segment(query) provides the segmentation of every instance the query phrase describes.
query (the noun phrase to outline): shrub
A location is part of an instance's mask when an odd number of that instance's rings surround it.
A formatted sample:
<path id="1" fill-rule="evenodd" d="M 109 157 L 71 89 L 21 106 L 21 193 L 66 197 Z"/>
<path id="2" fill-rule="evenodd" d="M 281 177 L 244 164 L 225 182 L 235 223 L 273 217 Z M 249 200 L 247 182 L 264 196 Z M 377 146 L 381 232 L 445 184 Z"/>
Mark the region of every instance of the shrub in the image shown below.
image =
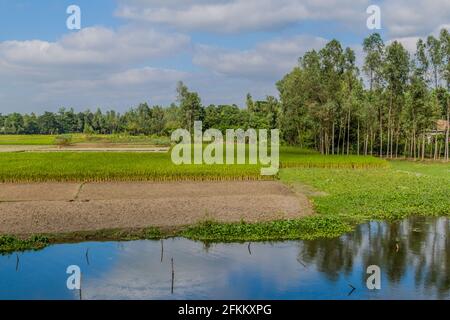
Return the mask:
<path id="1" fill-rule="evenodd" d="M 55 144 L 59 146 L 68 146 L 72 144 L 72 136 L 70 135 L 60 135 L 55 138 Z"/>

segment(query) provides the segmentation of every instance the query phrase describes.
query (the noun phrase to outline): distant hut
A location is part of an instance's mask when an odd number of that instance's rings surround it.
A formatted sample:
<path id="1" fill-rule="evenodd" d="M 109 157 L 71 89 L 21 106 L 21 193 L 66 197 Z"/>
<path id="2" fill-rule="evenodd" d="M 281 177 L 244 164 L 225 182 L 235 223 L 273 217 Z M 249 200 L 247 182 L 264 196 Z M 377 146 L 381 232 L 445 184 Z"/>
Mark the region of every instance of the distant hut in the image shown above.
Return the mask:
<path id="1" fill-rule="evenodd" d="M 437 120 L 436 127 L 436 131 L 440 133 L 445 133 L 447 129 L 448 128 L 450 127 L 450 123 L 448 121 L 440 119 L 441 120 Z"/>

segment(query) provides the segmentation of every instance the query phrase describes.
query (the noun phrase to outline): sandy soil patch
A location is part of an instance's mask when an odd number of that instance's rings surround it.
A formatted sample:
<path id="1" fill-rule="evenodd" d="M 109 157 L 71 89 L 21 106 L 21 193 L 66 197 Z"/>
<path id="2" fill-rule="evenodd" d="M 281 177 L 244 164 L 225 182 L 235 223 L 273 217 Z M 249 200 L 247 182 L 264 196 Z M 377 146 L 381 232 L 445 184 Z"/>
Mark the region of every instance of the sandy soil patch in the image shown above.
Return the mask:
<path id="1" fill-rule="evenodd" d="M 139 182 L 72 184 L 63 183 L 25 184 L 0 184 L 0 213 L 0 234 L 8 234 L 23 235 L 39 233 L 59 233 L 122 228 L 127 229 L 152 226 L 169 228 L 192 224 L 209 219 L 225 222 L 238 222 L 242 220 L 253 222 L 298 218 L 312 213 L 311 205 L 304 195 L 293 193 L 289 188 L 278 182 L 268 181 L 257 181 L 253 182 L 202 182 L 164 183 Z"/>

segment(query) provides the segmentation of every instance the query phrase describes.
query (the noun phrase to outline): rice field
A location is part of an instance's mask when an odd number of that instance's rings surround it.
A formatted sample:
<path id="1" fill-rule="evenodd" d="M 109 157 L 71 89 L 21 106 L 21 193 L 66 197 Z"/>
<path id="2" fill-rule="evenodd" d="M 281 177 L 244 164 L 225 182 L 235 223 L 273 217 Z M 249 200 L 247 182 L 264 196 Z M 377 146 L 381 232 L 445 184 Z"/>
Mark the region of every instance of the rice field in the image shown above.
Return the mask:
<path id="1" fill-rule="evenodd" d="M 127 153 L 118 152 L 112 153 L 106 152 L 84 153 L 80 152 L 44 153 L 36 153 L 10 153 L 0 154 L 0 182 L 28 182 L 61 181 L 76 182 L 87 181 L 91 182 L 110 181 L 158 181 L 181 180 L 259 180 L 268 178 L 260 175 L 260 166 L 250 165 L 182 165 L 178 166 L 172 163 L 169 154 Z"/>
<path id="2" fill-rule="evenodd" d="M 33 146 L 40 145 L 53 145 L 55 141 L 56 136 L 48 135 L 0 135 L 0 145 L 29 145 Z"/>
<path id="3" fill-rule="evenodd" d="M 182 165 L 178 166 L 172 163 L 170 153 L 93 152 L 58 152 L 54 153 L 36 152 L 22 152 L 20 153 L 0 153 L 0 182 L 41 182 L 48 181 L 69 182 L 132 181 L 215 180 L 270 180 L 277 177 L 260 176 L 261 165 Z M 358 168 L 387 166 L 386 161 L 370 157 L 330 157 L 299 149 L 281 148 L 281 167 L 297 167 L 301 168 L 312 167 L 335 168 Z M 289 160 L 285 163 L 285 159 Z"/>
<path id="4" fill-rule="evenodd" d="M 138 144 L 161 145 L 166 146 L 170 145 L 170 138 L 166 137 L 150 136 L 146 136 L 142 135 L 138 136 L 134 136 L 123 134 L 102 135 L 100 134 L 71 134 L 63 136 L 70 136 L 72 144 L 85 143 L 99 143 L 112 144 L 116 143 L 131 144 Z M 57 141 L 58 135 L 0 135 L 0 146 L 4 145 L 5 146 L 18 145 L 23 146 L 28 145 L 32 146 L 49 145 L 55 145 Z"/>

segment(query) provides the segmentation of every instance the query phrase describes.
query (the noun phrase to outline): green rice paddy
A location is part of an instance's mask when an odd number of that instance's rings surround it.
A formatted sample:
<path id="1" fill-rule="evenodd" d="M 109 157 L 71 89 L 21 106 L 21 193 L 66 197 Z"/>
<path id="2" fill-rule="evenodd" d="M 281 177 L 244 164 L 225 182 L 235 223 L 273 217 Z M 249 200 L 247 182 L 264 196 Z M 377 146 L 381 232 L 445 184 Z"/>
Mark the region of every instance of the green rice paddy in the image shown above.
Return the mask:
<path id="1" fill-rule="evenodd" d="M 41 182 L 50 181 L 67 182 L 134 181 L 168 181 L 191 180 L 261 180 L 274 179 L 275 177 L 260 176 L 261 165 L 178 165 L 172 163 L 170 153 L 143 153 L 121 152 L 19 152 L 17 153 L 0 153 L 0 182 Z M 373 157 L 341 156 L 330 157 L 311 153 L 305 153 L 302 149 L 288 148 L 282 148 L 280 156 L 281 160 L 281 167 L 309 168 L 313 167 L 328 168 L 353 168 L 386 167 L 388 162 Z"/>

